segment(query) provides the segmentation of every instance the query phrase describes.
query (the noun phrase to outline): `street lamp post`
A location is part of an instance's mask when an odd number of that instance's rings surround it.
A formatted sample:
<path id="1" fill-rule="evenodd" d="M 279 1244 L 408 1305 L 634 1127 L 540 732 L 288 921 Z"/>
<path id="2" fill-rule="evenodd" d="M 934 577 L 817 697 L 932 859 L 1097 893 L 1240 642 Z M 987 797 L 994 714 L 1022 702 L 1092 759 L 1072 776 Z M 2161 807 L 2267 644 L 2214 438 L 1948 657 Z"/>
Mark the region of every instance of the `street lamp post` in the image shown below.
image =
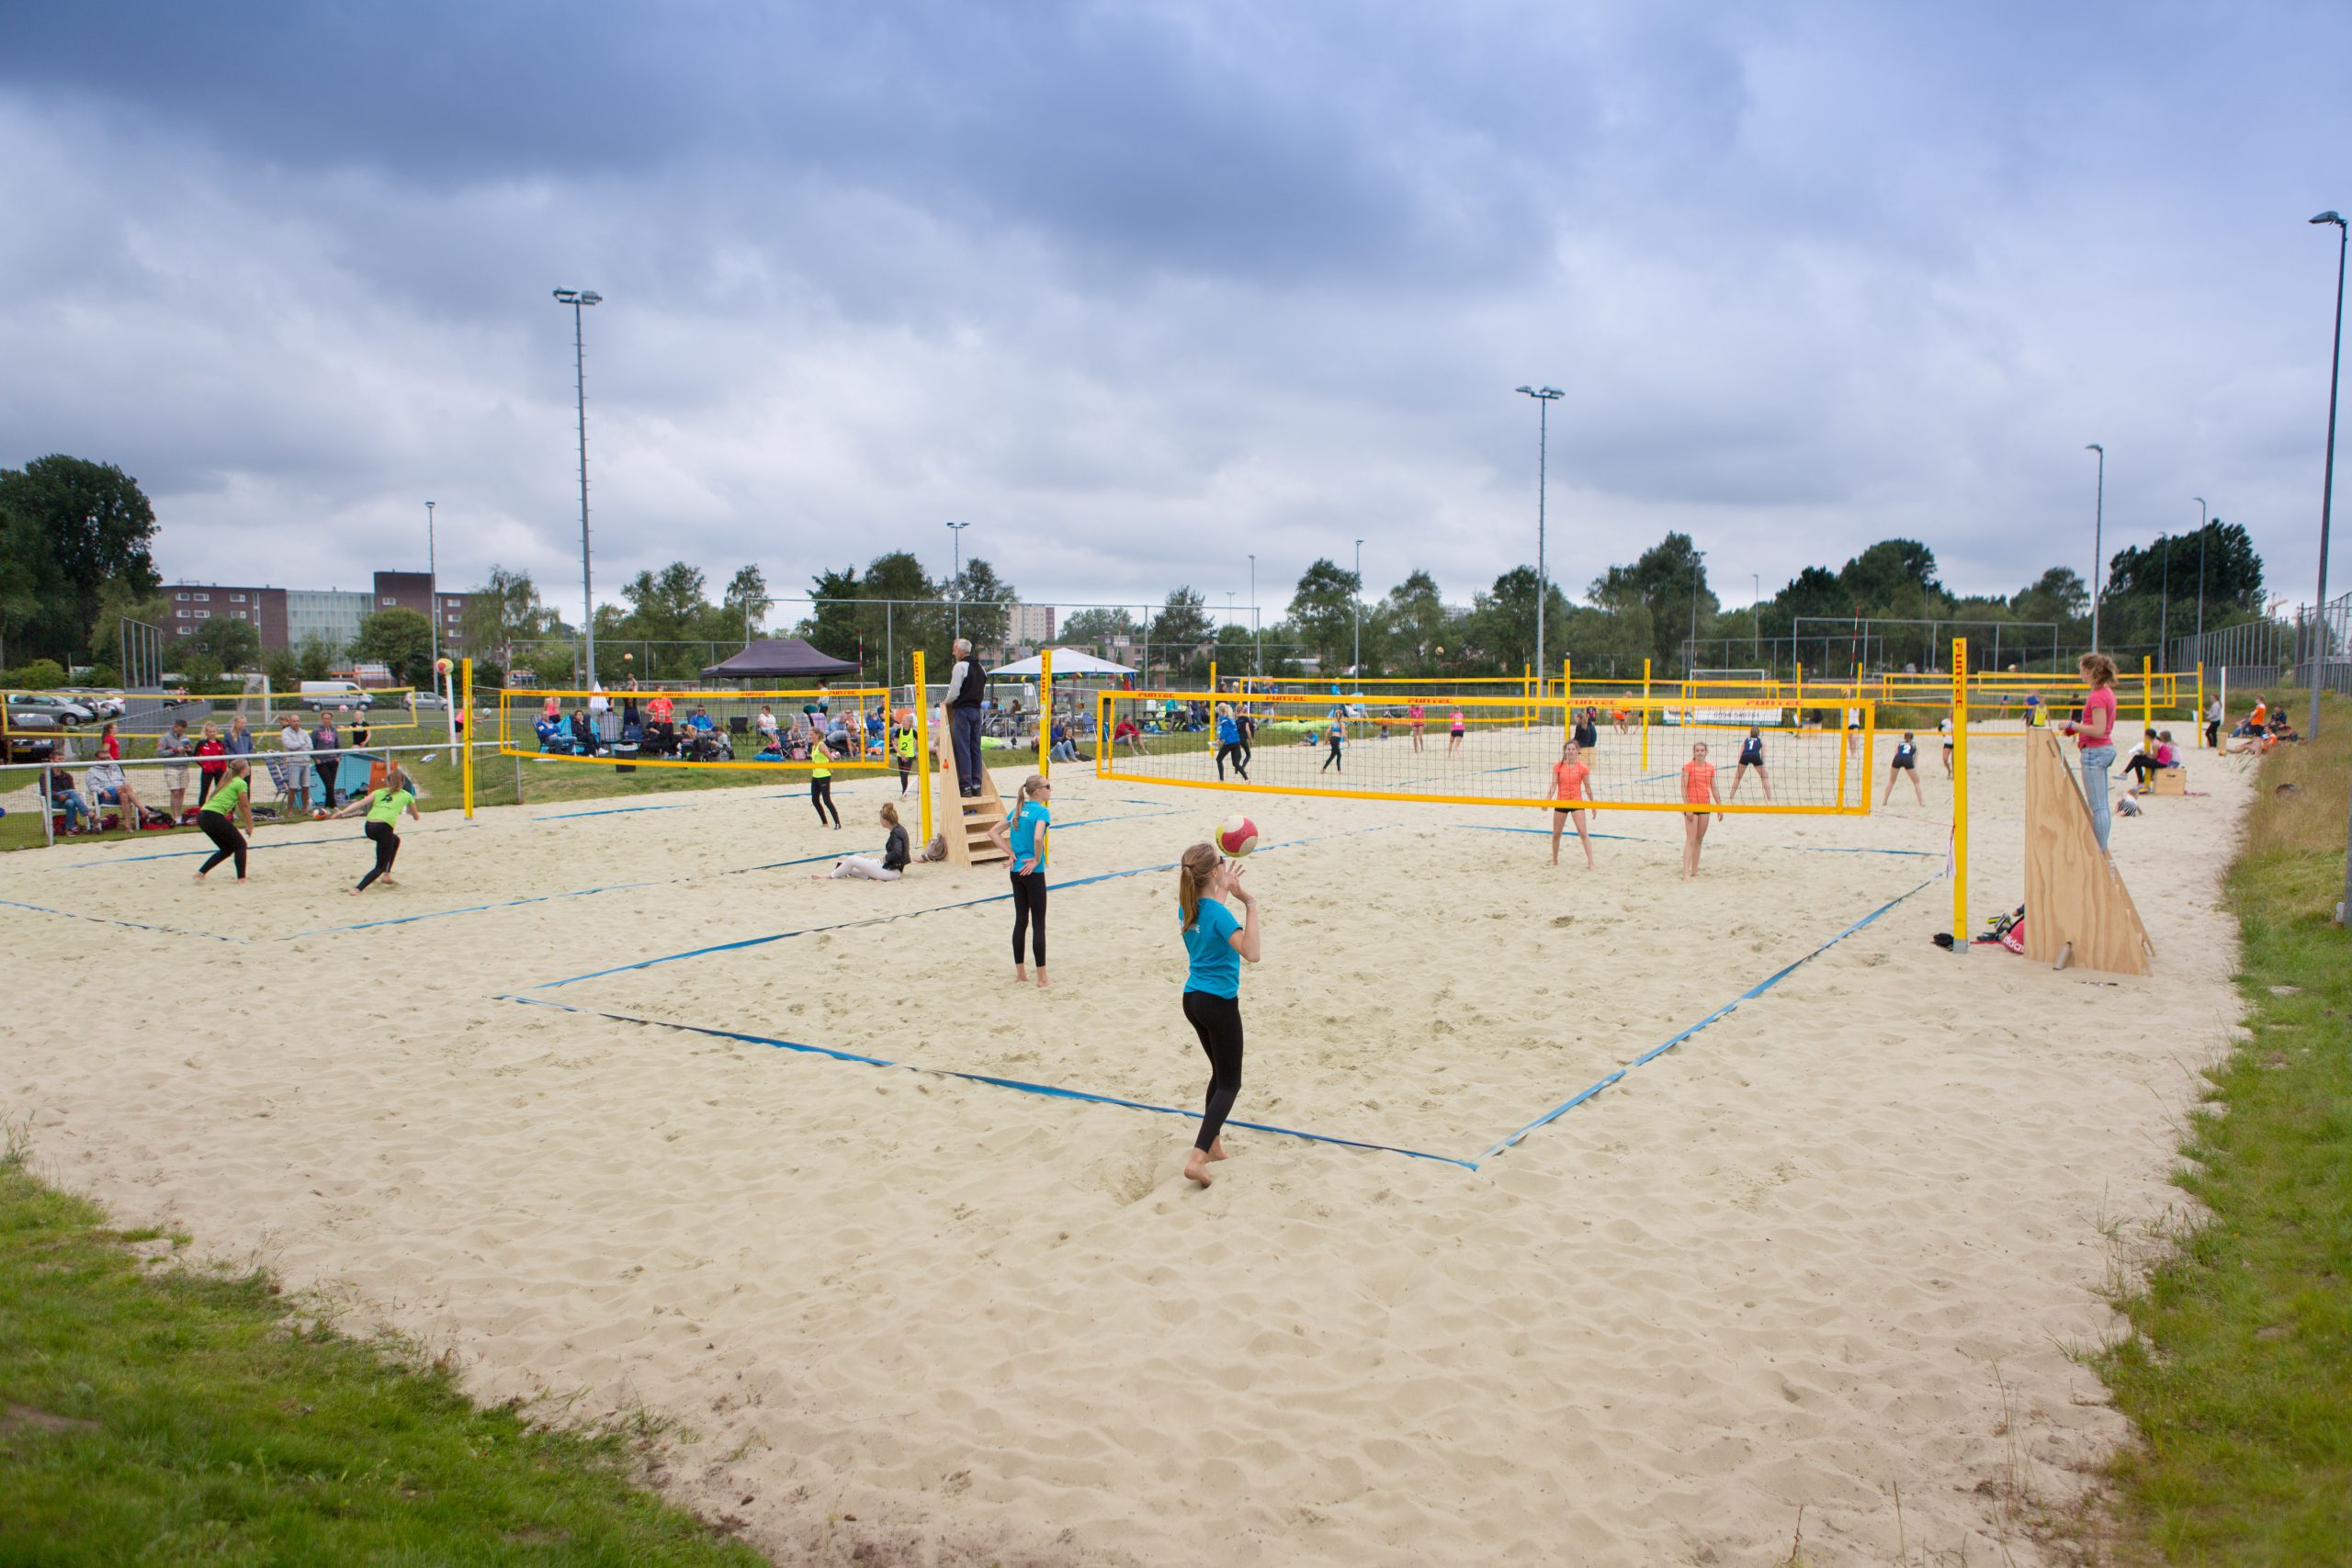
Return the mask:
<path id="1" fill-rule="evenodd" d="M 1755 589 L 1755 593 L 1751 612 L 1752 635 L 1754 639 L 1752 657 L 1760 667 L 1760 627 L 1761 611 L 1760 573 L 1752 572 L 1751 575 Z"/>
<path id="2" fill-rule="evenodd" d="M 1693 592 L 1689 638 L 1686 648 L 1686 679 L 1694 678 L 1695 671 L 1696 635 L 1702 580 L 1702 551 L 1693 550 Z"/>
<path id="3" fill-rule="evenodd" d="M 960 608 L 962 594 L 960 556 L 961 533 L 970 525 L 968 522 L 949 521 L 944 525 L 951 530 L 955 542 L 955 567 L 950 584 L 951 590 L 955 596 L 954 636 L 960 639 Z"/>
<path id="4" fill-rule="evenodd" d="M 2163 538 L 2160 560 L 2160 571 L 2162 578 L 2160 588 L 2160 626 L 2156 667 L 2160 671 L 2165 668 L 2165 650 L 2168 627 L 2169 558 L 2169 536 Z"/>
<path id="5" fill-rule="evenodd" d="M 2332 500 L 2333 468 L 2340 367 L 2347 220 L 2333 209 L 2312 218 L 2312 225 L 2331 223 L 2339 228 L 2339 270 L 2331 363 L 2331 379 L 2324 481 L 2317 590 L 2313 606 L 2317 623 L 2311 670 L 2311 690 L 2306 736 L 2315 736 L 2318 728 L 2323 651 L 2327 636 L 2326 583 Z M 2352 906 L 2352 863 L 2346 863 L 2346 906 Z"/>
<path id="6" fill-rule="evenodd" d="M 2091 651 L 2098 651 L 2099 643 L 2099 625 L 2101 561 L 2103 555 L 2103 493 L 2104 446 L 2094 442 L 2085 447 L 2098 454 L 2098 470 L 2097 497 L 2095 506 L 2095 531 L 2093 570 L 2090 584 L 2092 623 L 2091 631 Z"/>
<path id="7" fill-rule="evenodd" d="M 2200 508 L 2199 573 L 2197 624 L 2199 660 L 2202 660 L 2204 651 L 2201 641 L 2204 607 L 2207 539 L 2208 528 L 2208 504 L 2204 497 L 2191 497 L 2198 501 Z"/>
<path id="8" fill-rule="evenodd" d="M 583 684 L 593 686 L 595 678 L 594 637 L 584 413 L 584 352 L 582 330 L 582 310 L 601 303 L 602 296 L 596 291 L 559 288 L 552 291 L 557 302 L 572 307 L 575 314 L 575 350 L 576 401 L 578 418 L 583 602 L 582 635 L 584 641 L 585 668 Z"/>
<path id="9" fill-rule="evenodd" d="M 1541 671 L 1546 668 L 1544 643 L 1546 601 L 1548 597 L 1545 555 L 1548 424 L 1548 403 L 1564 396 L 1560 389 L 1547 386 L 1540 387 L 1520 386 L 1516 390 L 1539 401 L 1539 502 L 1538 593 L 1536 610 L 1536 668 Z"/>
<path id="10" fill-rule="evenodd" d="M 1363 541 L 1360 538 L 1355 540 L 1354 580 L 1351 589 L 1351 605 L 1353 612 L 1353 648 L 1351 662 L 1351 678 L 1360 684 L 1361 679 L 1361 611 L 1362 604 L 1361 547 Z"/>
<path id="11" fill-rule="evenodd" d="M 1260 625 L 1255 585 L 1255 556 L 1252 552 L 1249 555 L 1250 571 L 1250 589 L 1252 609 L 1253 635 L 1253 676 L 1261 676 L 1262 633 Z"/>
<path id="12" fill-rule="evenodd" d="M 436 503 L 428 500 L 425 503 L 428 514 L 428 608 L 432 629 L 431 649 L 436 682 L 438 679 L 438 628 L 441 617 L 437 592 L 437 560 L 435 539 L 435 511 Z"/>

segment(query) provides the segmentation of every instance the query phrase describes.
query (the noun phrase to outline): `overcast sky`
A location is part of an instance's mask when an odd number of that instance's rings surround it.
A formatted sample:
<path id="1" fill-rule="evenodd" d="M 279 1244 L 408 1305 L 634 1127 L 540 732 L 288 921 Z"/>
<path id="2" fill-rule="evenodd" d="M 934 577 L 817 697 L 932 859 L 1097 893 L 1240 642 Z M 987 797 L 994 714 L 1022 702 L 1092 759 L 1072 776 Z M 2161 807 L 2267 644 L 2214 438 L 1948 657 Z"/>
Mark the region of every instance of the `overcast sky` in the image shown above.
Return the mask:
<path id="1" fill-rule="evenodd" d="M 1572 592 L 1675 527 L 1693 533 L 1727 604 L 1894 534 L 1927 541 L 1957 591 L 2012 592 L 2054 562 L 2089 570 L 2096 440 L 2107 445 L 2109 548 L 2197 525 L 2196 494 L 2251 530 L 2278 593 L 2312 592 L 2337 247 L 2311 214 L 2352 205 L 2352 6 L 2314 5 L 1359 4 L 624 6 L 411 2 L 394 6 L 11 6 L 0 37 L 0 465 L 57 450 L 120 463 L 154 498 L 167 577 L 352 588 L 375 568 L 424 565 L 424 500 L 438 502 L 443 581 L 469 587 L 494 563 L 526 569 L 575 615 L 580 592 L 571 320 L 551 288 L 602 290 L 586 321 L 590 468 L 599 598 L 637 570 L 684 556 L 713 580 L 756 560 L 777 592 L 897 547 L 947 570 L 948 520 L 1033 601 L 1159 598 L 1176 581 L 1249 603 L 1248 552 L 1271 608 L 1316 555 L 1363 559 L 1374 592 L 1425 566 L 1457 603 L 1535 551 L 1537 413 L 1517 384 L 1551 382 L 1549 569 Z"/>

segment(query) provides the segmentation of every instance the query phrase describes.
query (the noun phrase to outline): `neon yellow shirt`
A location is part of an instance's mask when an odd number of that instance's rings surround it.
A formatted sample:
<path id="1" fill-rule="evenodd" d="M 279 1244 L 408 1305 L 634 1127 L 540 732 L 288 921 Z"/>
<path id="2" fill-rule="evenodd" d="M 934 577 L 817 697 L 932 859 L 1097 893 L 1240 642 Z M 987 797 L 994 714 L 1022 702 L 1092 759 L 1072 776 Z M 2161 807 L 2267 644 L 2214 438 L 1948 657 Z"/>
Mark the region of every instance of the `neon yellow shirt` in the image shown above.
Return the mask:
<path id="1" fill-rule="evenodd" d="M 366 816 L 368 821 L 396 824 L 402 810 L 413 802 L 415 795 L 411 792 L 404 790 L 380 789 L 373 793 Z"/>

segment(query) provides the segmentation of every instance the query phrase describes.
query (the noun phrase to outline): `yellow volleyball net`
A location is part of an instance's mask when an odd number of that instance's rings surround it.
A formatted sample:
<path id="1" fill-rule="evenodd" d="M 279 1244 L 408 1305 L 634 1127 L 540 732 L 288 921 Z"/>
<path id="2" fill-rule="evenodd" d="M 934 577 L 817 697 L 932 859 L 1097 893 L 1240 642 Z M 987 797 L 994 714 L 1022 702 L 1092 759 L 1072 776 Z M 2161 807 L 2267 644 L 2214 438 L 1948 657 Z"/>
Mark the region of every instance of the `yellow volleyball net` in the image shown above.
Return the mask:
<path id="1" fill-rule="evenodd" d="M 1798 709 L 1754 688 L 1645 697 L 1613 694 L 1588 703 L 1530 695 L 1378 690 L 1363 692 L 1104 692 L 1097 694 L 1092 757 L 1098 778 L 1242 792 L 1487 806 L 1545 806 L 1561 789 L 1555 771 L 1571 739 L 1578 742 L 1574 786 L 1585 804 L 1603 809 L 1794 814 L 1868 814 L 1877 707 L 1868 699 L 1850 699 L 1829 710 Z"/>
<path id="2" fill-rule="evenodd" d="M 723 768 L 805 773 L 820 765 L 837 772 L 886 770 L 904 763 L 920 771 L 923 759 L 900 743 L 916 733 L 911 711 L 893 708 L 888 688 L 833 686 L 773 691 L 690 690 L 594 691 L 521 689 L 476 694 L 478 705 L 494 715 L 497 750 L 503 755 L 548 762 L 695 769 Z"/>

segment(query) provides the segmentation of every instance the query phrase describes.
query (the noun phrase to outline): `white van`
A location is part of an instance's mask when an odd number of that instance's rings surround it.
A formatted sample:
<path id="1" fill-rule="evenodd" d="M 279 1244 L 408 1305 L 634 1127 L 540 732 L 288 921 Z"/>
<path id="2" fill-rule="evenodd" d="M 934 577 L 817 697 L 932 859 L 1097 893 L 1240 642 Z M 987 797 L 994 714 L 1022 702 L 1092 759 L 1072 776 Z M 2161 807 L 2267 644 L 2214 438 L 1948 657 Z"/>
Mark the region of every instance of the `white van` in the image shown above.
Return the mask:
<path id="1" fill-rule="evenodd" d="M 300 687 L 300 699 L 303 705 L 317 712 L 345 706 L 366 710 L 371 706 L 372 696 L 355 682 L 347 680 L 301 681 Z"/>

